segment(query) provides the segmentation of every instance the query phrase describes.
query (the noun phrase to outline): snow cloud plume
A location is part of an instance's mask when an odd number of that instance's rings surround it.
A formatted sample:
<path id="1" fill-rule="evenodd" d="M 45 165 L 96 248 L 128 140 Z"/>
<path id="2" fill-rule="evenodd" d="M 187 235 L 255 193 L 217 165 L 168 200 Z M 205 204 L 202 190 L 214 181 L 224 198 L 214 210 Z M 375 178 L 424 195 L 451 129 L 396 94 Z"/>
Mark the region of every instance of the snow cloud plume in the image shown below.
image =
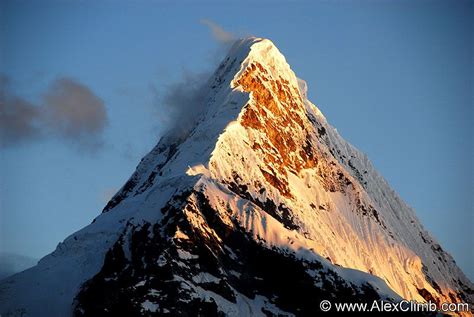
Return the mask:
<path id="1" fill-rule="evenodd" d="M 207 19 L 201 19 L 200 23 L 207 26 L 210 29 L 213 39 L 215 39 L 218 45 L 217 51 L 212 53 L 213 57 L 208 70 L 197 73 L 188 71 L 184 72 L 181 79 L 174 83 L 164 87 L 164 92 L 158 100 L 161 105 L 161 109 L 166 116 L 159 115 L 170 132 L 168 135 L 171 139 L 178 139 L 186 136 L 206 106 L 206 85 L 214 70 L 226 52 L 236 39 L 234 34 L 225 30 L 215 22 Z"/>
<path id="2" fill-rule="evenodd" d="M 185 72 L 182 77 L 181 81 L 169 85 L 162 99 L 164 110 L 167 114 L 167 118 L 171 133 L 171 138 L 180 138 L 185 136 L 205 107 L 206 103 L 206 91 L 205 86 L 210 76 L 210 72 L 205 72 L 197 74 L 188 72 Z"/>
<path id="3" fill-rule="evenodd" d="M 221 26 L 214 22 L 208 19 L 202 19 L 201 18 L 200 23 L 205 25 L 209 27 L 209 28 L 212 33 L 214 39 L 219 42 L 219 43 L 228 45 L 232 43 L 236 40 L 236 38 L 234 34 L 223 29 Z"/>
<path id="4" fill-rule="evenodd" d="M 103 101 L 98 97 L 86 86 L 70 78 L 65 77 L 54 80 L 42 95 L 41 101 L 37 104 L 28 101 L 12 92 L 7 78 L 3 76 L 0 81 L 0 147 L 11 147 L 24 143 L 51 138 L 56 138 L 68 144 L 73 144 L 81 151 L 96 151 L 102 144 L 102 134 L 107 122 L 107 113 Z"/>

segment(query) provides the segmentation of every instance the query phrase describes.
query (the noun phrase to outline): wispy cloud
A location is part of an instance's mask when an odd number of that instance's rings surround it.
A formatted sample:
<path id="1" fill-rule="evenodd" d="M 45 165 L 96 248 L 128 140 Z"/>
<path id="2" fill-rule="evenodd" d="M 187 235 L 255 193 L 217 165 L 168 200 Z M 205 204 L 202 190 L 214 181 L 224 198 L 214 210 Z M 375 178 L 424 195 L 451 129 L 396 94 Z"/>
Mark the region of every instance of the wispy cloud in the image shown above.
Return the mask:
<path id="1" fill-rule="evenodd" d="M 184 137 L 199 115 L 205 106 L 206 91 L 205 86 L 210 75 L 210 72 L 198 73 L 184 72 L 181 81 L 173 83 L 167 86 L 161 100 L 163 107 L 163 111 L 167 114 L 166 118 L 168 122 L 169 128 L 172 132 L 172 138 L 177 138 Z"/>
<path id="2" fill-rule="evenodd" d="M 236 36 L 232 33 L 227 31 L 222 27 L 216 23 L 208 19 L 202 19 L 201 18 L 200 23 L 205 25 L 209 28 L 212 33 L 213 38 L 217 41 L 222 44 L 229 44 L 233 43 L 236 39 Z"/>
<path id="3" fill-rule="evenodd" d="M 118 190 L 116 187 L 108 187 L 108 188 L 101 189 L 103 190 L 99 193 L 98 199 L 100 203 L 105 204 L 113 197 Z"/>
<path id="4" fill-rule="evenodd" d="M 0 144 L 4 147 L 10 146 L 28 141 L 40 137 L 41 133 L 41 129 L 39 127 L 40 112 L 38 108 L 24 99 L 17 96 L 10 95 L 6 90 L 7 83 L 4 81 L 0 87 Z"/>
<path id="5" fill-rule="evenodd" d="M 102 135 L 107 122 L 107 113 L 103 101 L 92 92 L 90 88 L 70 78 L 60 78 L 52 82 L 48 89 L 42 95 L 42 103 L 36 104 L 28 101 L 23 98 L 12 93 L 9 84 L 8 78 L 0 76 L 0 146 L 5 147 L 12 147 L 18 144 L 51 138 L 56 138 L 68 144 L 74 144 L 79 150 L 94 151 L 102 146 Z"/>
<path id="6" fill-rule="evenodd" d="M 60 78 L 53 82 L 43 96 L 44 110 L 45 117 L 44 124 L 61 138 L 71 141 L 75 141 L 78 146 L 85 149 L 94 150 L 102 145 L 102 133 L 107 123 L 107 112 L 103 101 L 97 96 L 86 86 L 70 78 Z"/>
<path id="7" fill-rule="evenodd" d="M 206 105 L 206 91 L 205 87 L 209 78 L 219 62 L 230 47 L 236 41 L 236 36 L 216 23 L 208 19 L 201 19 L 200 23 L 208 27 L 213 37 L 219 45 L 216 51 L 212 53 L 211 63 L 207 71 L 202 71 L 198 73 L 190 71 L 184 71 L 181 80 L 171 84 L 165 85 L 161 94 L 154 87 L 153 89 L 160 107 L 160 117 L 163 123 L 171 132 L 171 138 L 179 138 L 185 136 L 196 120 L 202 112 Z"/>

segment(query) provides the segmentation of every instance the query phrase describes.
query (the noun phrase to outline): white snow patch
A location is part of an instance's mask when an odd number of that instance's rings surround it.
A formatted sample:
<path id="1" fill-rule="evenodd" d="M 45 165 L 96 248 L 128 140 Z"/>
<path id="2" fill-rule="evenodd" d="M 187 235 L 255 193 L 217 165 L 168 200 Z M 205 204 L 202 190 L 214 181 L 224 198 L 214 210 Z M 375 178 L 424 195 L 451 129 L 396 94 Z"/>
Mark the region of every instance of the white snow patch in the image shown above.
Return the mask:
<path id="1" fill-rule="evenodd" d="M 135 287 L 140 287 L 145 285 L 146 283 L 146 281 L 144 280 L 142 281 L 141 281 L 136 284 L 135 283 Z"/>
<path id="2" fill-rule="evenodd" d="M 218 278 L 209 273 L 205 272 L 202 272 L 197 275 L 193 276 L 192 279 L 195 283 L 218 283 L 220 282 L 220 278 Z"/>
<path id="3" fill-rule="evenodd" d="M 143 310 L 154 313 L 155 311 L 156 313 L 159 307 L 159 304 L 154 303 L 148 300 L 147 300 L 141 304 L 141 306 L 143 309 Z"/>
<path id="4" fill-rule="evenodd" d="M 209 171 L 203 164 L 199 164 L 192 167 L 188 167 L 186 174 L 192 176 L 199 175 L 203 175 L 209 177 L 210 177 Z"/>
<path id="5" fill-rule="evenodd" d="M 148 293 L 149 295 L 154 296 L 159 296 L 160 294 L 160 292 L 158 290 L 154 289 L 150 289 Z"/>
<path id="6" fill-rule="evenodd" d="M 196 259 L 200 256 L 192 254 L 190 252 L 180 249 L 177 250 L 179 258 L 186 260 L 191 259 Z"/>

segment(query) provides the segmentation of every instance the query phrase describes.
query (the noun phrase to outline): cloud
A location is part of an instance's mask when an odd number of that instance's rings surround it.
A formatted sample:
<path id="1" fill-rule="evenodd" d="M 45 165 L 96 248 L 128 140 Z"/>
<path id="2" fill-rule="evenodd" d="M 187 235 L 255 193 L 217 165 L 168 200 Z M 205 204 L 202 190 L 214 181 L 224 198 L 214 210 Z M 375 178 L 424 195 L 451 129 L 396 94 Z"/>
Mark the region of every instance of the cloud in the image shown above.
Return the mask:
<path id="1" fill-rule="evenodd" d="M 201 19 L 200 23 L 207 26 L 210 30 L 214 38 L 220 46 L 212 54 L 211 62 L 207 71 L 202 71 L 198 73 L 189 71 L 184 71 L 182 77 L 179 81 L 164 86 L 161 94 L 156 88 L 152 87 L 152 92 L 157 96 L 157 100 L 160 105 L 160 111 L 159 115 L 162 124 L 166 126 L 170 132 L 168 136 L 172 139 L 178 139 L 186 136 L 206 106 L 206 86 L 210 77 L 220 61 L 229 48 L 236 41 L 236 36 L 232 33 L 225 30 L 220 26 L 214 22 L 208 19 Z"/>
<path id="2" fill-rule="evenodd" d="M 167 114 L 165 123 L 171 132 L 171 138 L 178 138 L 185 137 L 187 133 L 203 110 L 206 104 L 206 91 L 205 86 L 210 76 L 209 72 L 197 73 L 185 72 L 179 82 L 172 83 L 166 87 L 165 92 L 162 98 L 163 111 Z"/>
<path id="3" fill-rule="evenodd" d="M 3 98 L 4 98 L 10 83 L 10 79 L 5 75 L 0 73 L 0 97 Z"/>
<path id="4" fill-rule="evenodd" d="M 41 129 L 39 128 L 40 118 L 40 109 L 22 98 L 9 94 L 6 90 L 6 82 L 2 81 L 0 84 L 0 145 L 3 147 L 7 147 L 15 144 L 27 142 L 27 141 L 41 137 Z"/>
<path id="5" fill-rule="evenodd" d="M 65 77 L 56 79 L 42 95 L 42 102 L 36 105 L 11 92 L 8 82 L 8 77 L 0 76 L 0 119 L 1 147 L 11 147 L 22 143 L 51 138 L 56 138 L 68 144 L 75 144 L 78 150 L 95 151 L 103 145 L 102 136 L 104 129 L 107 124 L 107 112 L 103 101 L 98 97 L 86 86 L 70 78 Z"/>
<path id="6" fill-rule="evenodd" d="M 107 112 L 103 101 L 98 97 L 86 86 L 70 78 L 60 78 L 53 82 L 48 90 L 43 96 L 44 111 L 45 117 L 44 121 L 48 128 L 57 134 L 61 138 L 72 141 L 76 141 L 79 146 L 90 149 L 94 149 L 102 144 L 101 136 L 104 129 L 107 124 Z"/>
<path id="7" fill-rule="evenodd" d="M 41 132 L 37 125 L 40 113 L 37 108 L 27 101 L 21 98 L 13 96 L 7 99 L 0 101 L 0 123 L 1 143 L 5 146 L 19 142 L 23 142 L 40 136 Z"/>
<path id="8" fill-rule="evenodd" d="M 219 43 L 224 44 L 229 44 L 233 43 L 236 39 L 235 35 L 234 34 L 223 29 L 221 26 L 214 22 L 208 19 L 201 19 L 200 22 L 202 24 L 208 26 L 213 36 Z"/>

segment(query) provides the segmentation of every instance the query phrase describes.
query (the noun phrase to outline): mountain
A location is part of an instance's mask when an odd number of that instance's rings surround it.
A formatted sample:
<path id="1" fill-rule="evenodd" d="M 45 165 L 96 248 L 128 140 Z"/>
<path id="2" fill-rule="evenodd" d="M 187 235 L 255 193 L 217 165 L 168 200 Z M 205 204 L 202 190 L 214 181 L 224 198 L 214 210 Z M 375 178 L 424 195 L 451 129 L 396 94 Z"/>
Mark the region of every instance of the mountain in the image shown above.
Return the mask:
<path id="1" fill-rule="evenodd" d="M 343 302 L 371 302 L 376 299 L 399 303 L 402 299 L 441 302 L 473 302 L 473 286 L 451 258 L 421 225 L 414 212 L 390 187 L 374 168 L 366 156 L 344 140 L 306 96 L 306 83 L 297 78 L 278 49 L 268 39 L 248 38 L 236 42 L 204 88 L 205 109 L 187 129 L 170 132 L 141 161 L 133 175 L 111 200 L 93 223 L 70 236 L 34 267 L 0 282 L 0 314 L 28 316 L 146 316 L 159 315 L 182 316 L 258 316 L 271 315 L 306 316 L 318 313 L 322 299 Z"/>
<path id="2" fill-rule="evenodd" d="M 16 273 L 22 271 L 35 265 L 38 261 L 35 259 L 30 257 L 12 253 L 0 253 L 0 280 Z"/>

